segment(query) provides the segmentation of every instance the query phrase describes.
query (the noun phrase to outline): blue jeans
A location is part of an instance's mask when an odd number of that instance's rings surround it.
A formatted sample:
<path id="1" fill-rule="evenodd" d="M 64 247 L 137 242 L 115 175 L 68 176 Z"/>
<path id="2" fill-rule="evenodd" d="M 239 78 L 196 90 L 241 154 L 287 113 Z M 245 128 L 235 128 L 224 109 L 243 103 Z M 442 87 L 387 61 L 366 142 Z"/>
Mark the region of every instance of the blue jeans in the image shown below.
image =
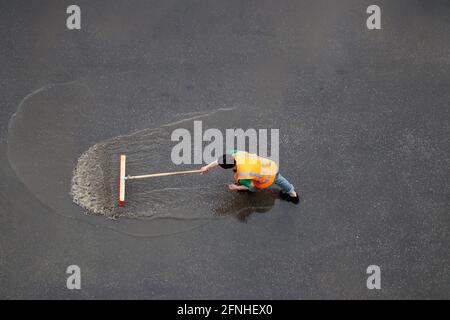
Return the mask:
<path id="1" fill-rule="evenodd" d="M 289 193 L 294 191 L 294 186 L 285 178 L 279 173 L 277 173 L 274 183 L 275 184 L 279 187 L 280 187 L 281 191 L 285 193 Z"/>

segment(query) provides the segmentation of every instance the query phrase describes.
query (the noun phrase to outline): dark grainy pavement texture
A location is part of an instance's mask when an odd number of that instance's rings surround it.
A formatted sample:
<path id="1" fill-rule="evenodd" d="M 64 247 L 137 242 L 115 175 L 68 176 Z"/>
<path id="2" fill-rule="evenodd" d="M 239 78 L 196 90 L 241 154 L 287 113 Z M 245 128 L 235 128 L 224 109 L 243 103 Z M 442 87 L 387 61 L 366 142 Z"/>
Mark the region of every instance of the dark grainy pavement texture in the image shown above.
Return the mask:
<path id="1" fill-rule="evenodd" d="M 382 30 L 371 31 L 366 28 L 366 9 L 373 1 L 76 1 L 82 12 L 82 29 L 73 32 L 65 29 L 66 9 L 71 1 L 0 1 L 0 298 L 134 298 L 283 299 L 332 298 L 343 299 L 450 298 L 449 265 L 449 203 L 450 3 L 446 1 L 376 1 L 382 9 Z M 241 216 L 247 197 L 236 197 L 226 218 L 203 220 L 170 218 L 149 220 L 129 219 L 112 220 L 87 214 L 70 200 L 70 180 L 79 155 L 98 142 L 191 117 L 202 112 L 217 117 L 210 122 L 222 128 L 280 128 L 281 171 L 295 184 L 303 199 L 298 206 L 276 199 L 264 203 L 265 210 L 251 209 Z M 66 267 L 75 263 L 82 271 L 82 290 L 66 289 Z M 373 264 L 381 267 L 381 290 L 366 289 L 366 268 Z M 165 171 L 171 155 L 161 151 L 154 154 L 152 171 Z M 229 193 L 225 186 L 207 198 L 210 207 Z M 206 209 L 186 199 L 184 211 Z M 187 180 L 175 181 L 190 193 L 196 193 Z M 223 171 L 202 179 L 225 181 Z M 218 118 L 218 109 L 231 109 Z"/>

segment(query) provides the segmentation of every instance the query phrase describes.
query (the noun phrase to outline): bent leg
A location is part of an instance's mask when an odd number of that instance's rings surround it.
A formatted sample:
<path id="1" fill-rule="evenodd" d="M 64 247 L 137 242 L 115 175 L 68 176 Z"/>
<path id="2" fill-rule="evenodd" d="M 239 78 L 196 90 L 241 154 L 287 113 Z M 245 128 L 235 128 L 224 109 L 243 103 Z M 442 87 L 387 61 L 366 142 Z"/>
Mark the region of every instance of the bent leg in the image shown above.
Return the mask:
<path id="1" fill-rule="evenodd" d="M 274 183 L 279 187 L 280 187 L 281 191 L 285 193 L 291 193 L 295 191 L 294 186 L 285 178 L 279 173 L 277 173 Z"/>

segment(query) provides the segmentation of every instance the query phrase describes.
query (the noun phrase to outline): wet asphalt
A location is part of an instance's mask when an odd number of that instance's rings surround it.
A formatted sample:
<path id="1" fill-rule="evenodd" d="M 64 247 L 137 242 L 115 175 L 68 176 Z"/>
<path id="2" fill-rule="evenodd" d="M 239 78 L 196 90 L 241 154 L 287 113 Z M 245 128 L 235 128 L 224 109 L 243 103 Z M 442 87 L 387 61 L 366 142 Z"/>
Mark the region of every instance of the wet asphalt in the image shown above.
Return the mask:
<path id="1" fill-rule="evenodd" d="M 449 163 L 450 41 L 450 4 L 444 1 L 377 1 L 382 10 L 382 30 L 367 30 L 366 23 L 368 1 L 77 1 L 82 11 L 82 30 L 70 31 L 65 28 L 67 1 L 0 1 L 0 164 L 0 298 L 76 299 L 81 298 L 212 299 L 347 299 L 450 298 L 449 271 Z M 200 223 L 169 218 L 149 221 L 120 219 L 116 221 L 90 215 L 70 201 L 70 179 L 78 157 L 92 145 L 105 140 L 184 119 L 199 113 L 213 113 L 222 108 L 233 108 L 227 115 L 204 121 L 213 128 L 280 128 L 280 168 L 299 190 L 301 201 L 297 206 L 274 197 L 261 199 L 264 208 L 246 209 L 243 196 L 222 209 L 227 217 Z M 82 290 L 66 289 L 66 267 L 76 264 L 81 268 Z M 367 290 L 367 266 L 378 265 L 381 270 L 381 290 Z M 169 155 L 161 151 L 149 167 L 163 171 L 175 168 L 163 166 Z M 214 172 L 209 179 L 225 180 L 222 172 Z M 195 206 L 186 202 L 186 211 Z"/>

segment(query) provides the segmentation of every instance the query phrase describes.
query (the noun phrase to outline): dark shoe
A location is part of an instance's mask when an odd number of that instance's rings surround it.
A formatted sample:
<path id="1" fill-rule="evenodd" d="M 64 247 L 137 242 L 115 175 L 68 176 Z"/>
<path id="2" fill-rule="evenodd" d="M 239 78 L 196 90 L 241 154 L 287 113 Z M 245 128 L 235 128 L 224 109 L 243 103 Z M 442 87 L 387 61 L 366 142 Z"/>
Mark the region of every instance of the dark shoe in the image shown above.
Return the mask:
<path id="1" fill-rule="evenodd" d="M 291 202 L 295 204 L 298 204 L 299 202 L 299 197 L 297 191 L 296 193 L 297 195 L 295 197 L 291 196 L 288 194 L 280 190 L 280 198 L 287 201 Z"/>
<path id="2" fill-rule="evenodd" d="M 294 203 L 294 204 L 298 204 L 300 200 L 299 197 L 298 193 L 296 191 L 296 196 L 294 197 L 288 195 L 290 199 L 290 201 Z"/>

